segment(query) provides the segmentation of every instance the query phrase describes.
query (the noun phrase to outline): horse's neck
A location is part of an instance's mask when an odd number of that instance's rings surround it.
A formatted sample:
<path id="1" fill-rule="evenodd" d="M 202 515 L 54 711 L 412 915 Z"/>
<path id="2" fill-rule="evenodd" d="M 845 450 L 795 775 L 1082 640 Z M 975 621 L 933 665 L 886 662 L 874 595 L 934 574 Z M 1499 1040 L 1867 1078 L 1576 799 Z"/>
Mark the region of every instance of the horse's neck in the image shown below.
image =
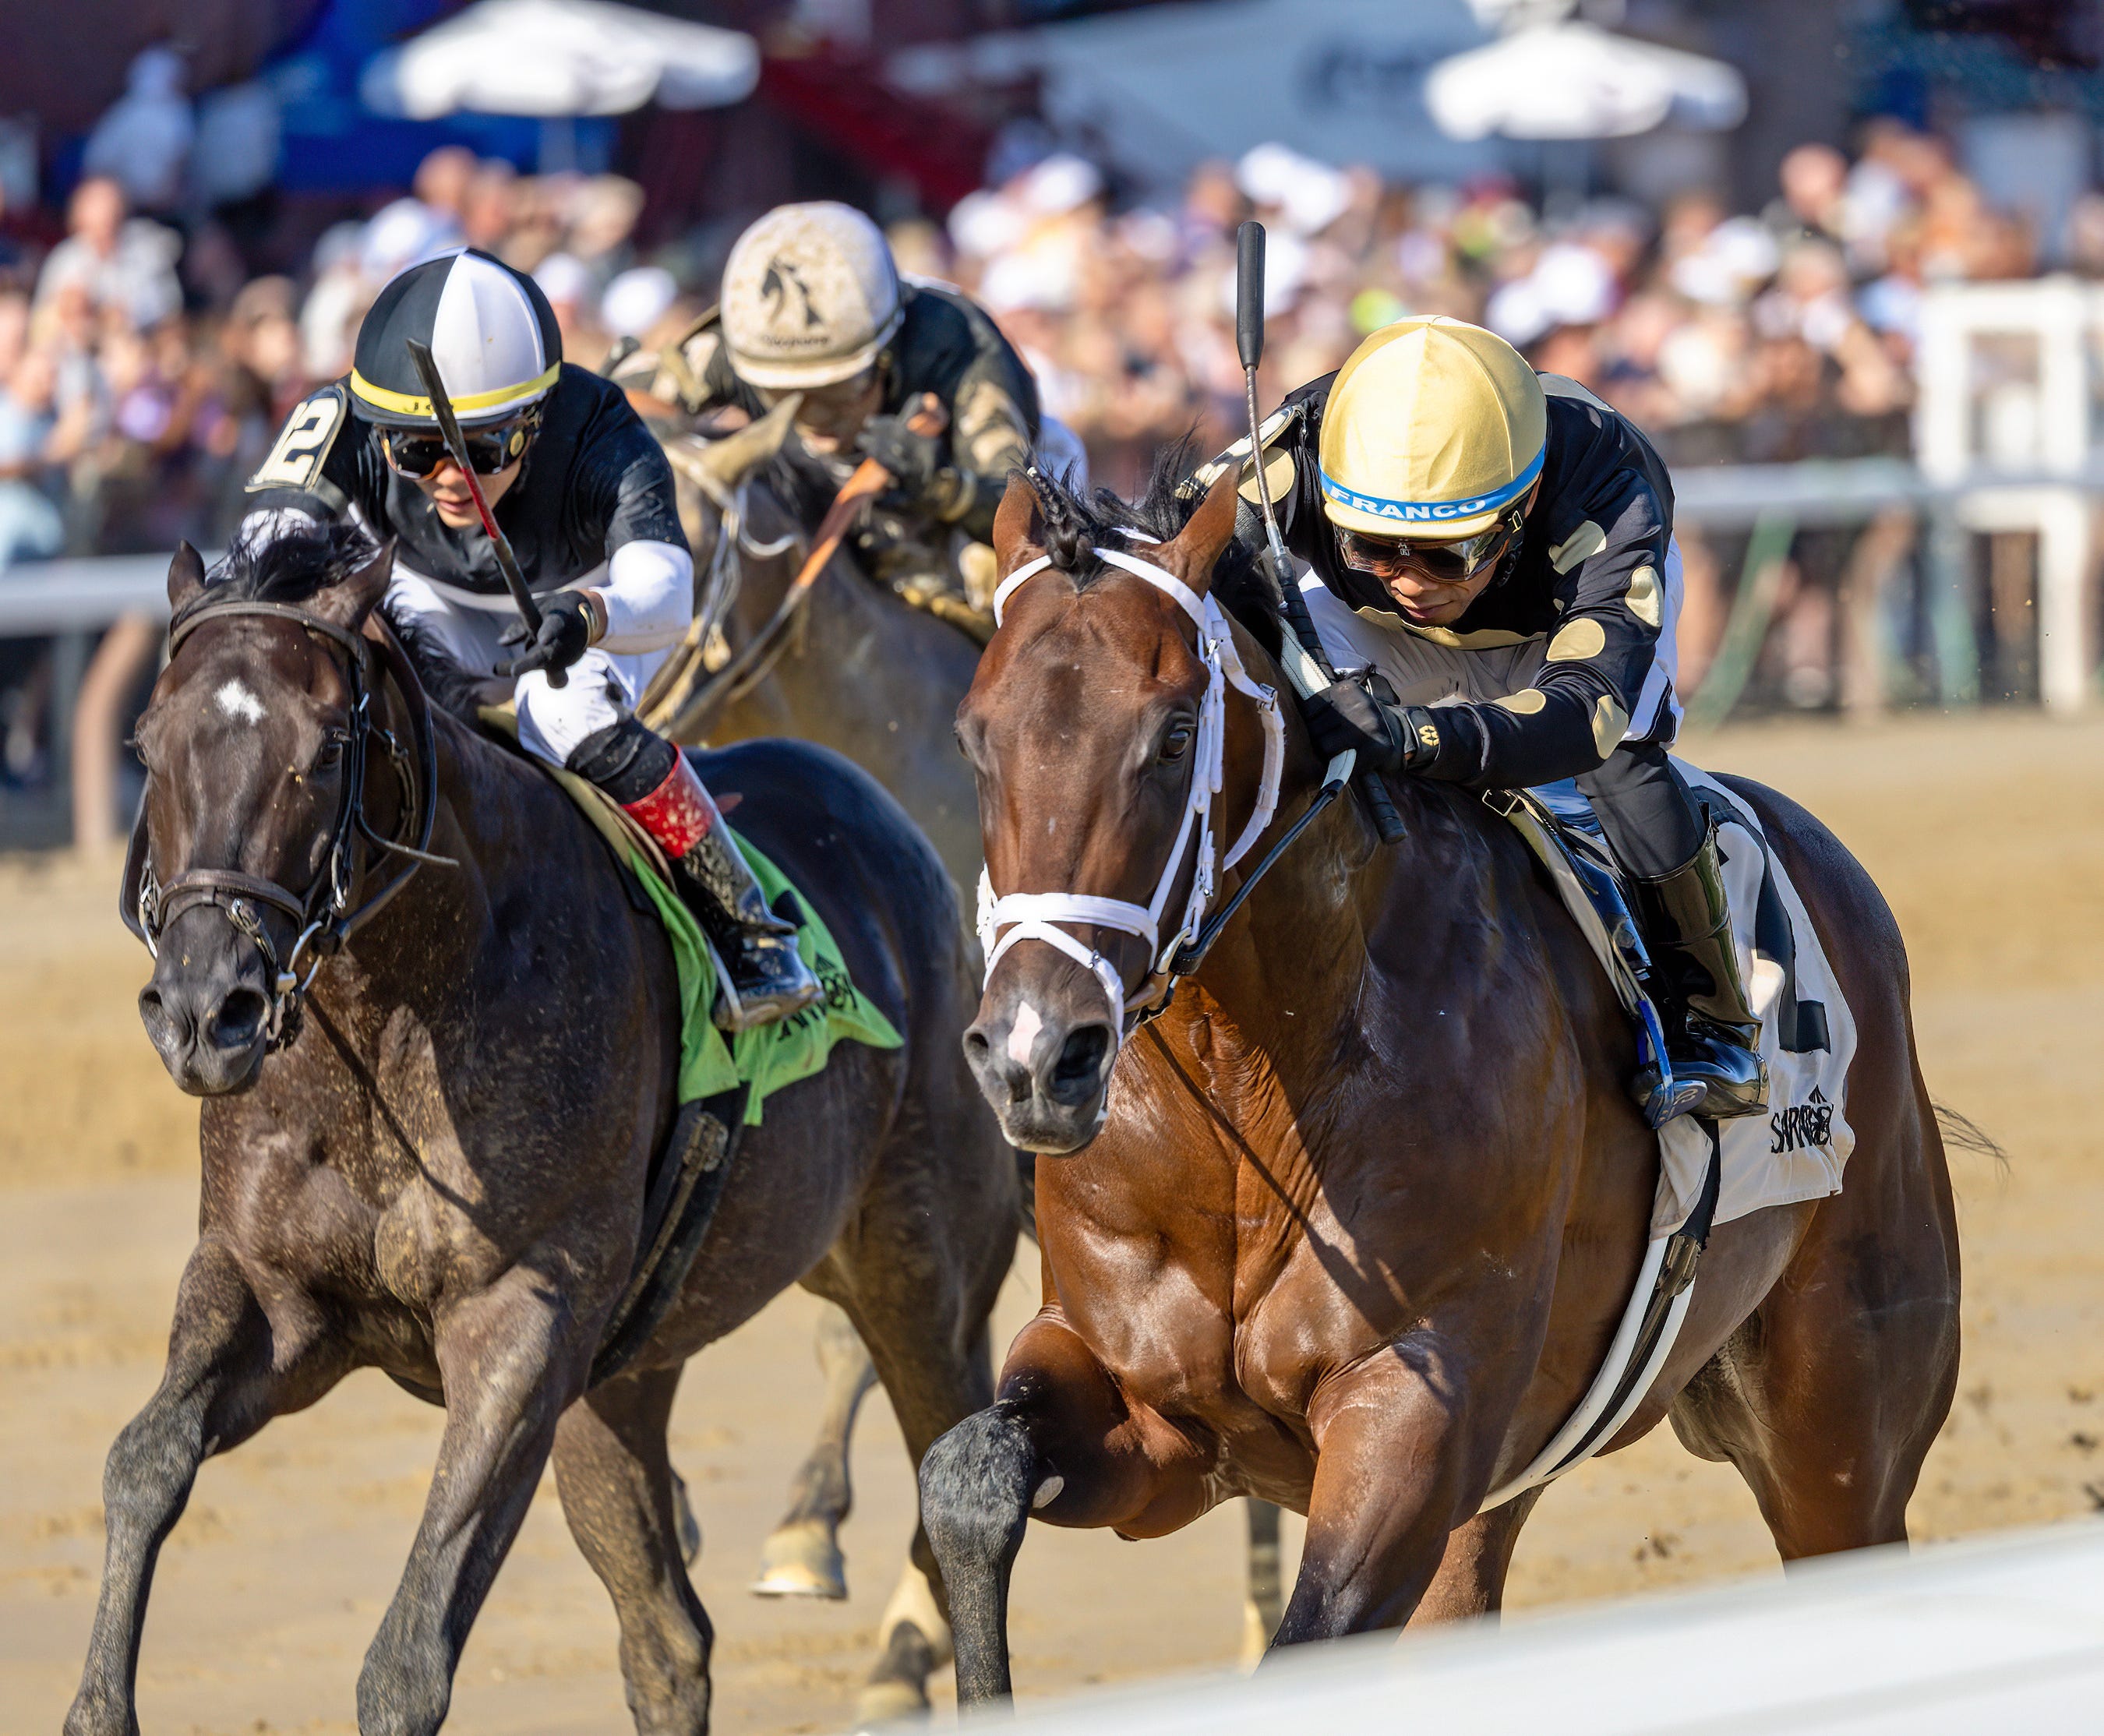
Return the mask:
<path id="1" fill-rule="evenodd" d="M 1369 985 L 1372 973 L 1394 973 L 1406 960 L 1375 959 L 1371 937 L 1384 913 L 1406 898 L 1413 931 L 1433 937 L 1461 923 L 1477 923 L 1502 898 L 1491 815 L 1457 789 L 1402 777 L 1389 781 L 1406 830 L 1400 841 L 1381 845 L 1355 791 L 1342 795 L 1281 857 L 1225 932 L 1198 977 L 1215 1017 L 1232 1022 L 1239 1044 L 1259 1052 L 1289 1089 L 1333 1074 L 1338 1057 L 1360 1048 L 1365 1010 L 1398 984 Z M 1255 866 L 1280 830 L 1299 817 L 1315 795 L 1321 765 L 1293 713 L 1291 691 L 1278 664 L 1237 625 L 1237 641 L 1253 677 L 1277 688 L 1288 712 L 1287 775 L 1272 831 L 1248 853 L 1246 866 Z"/>

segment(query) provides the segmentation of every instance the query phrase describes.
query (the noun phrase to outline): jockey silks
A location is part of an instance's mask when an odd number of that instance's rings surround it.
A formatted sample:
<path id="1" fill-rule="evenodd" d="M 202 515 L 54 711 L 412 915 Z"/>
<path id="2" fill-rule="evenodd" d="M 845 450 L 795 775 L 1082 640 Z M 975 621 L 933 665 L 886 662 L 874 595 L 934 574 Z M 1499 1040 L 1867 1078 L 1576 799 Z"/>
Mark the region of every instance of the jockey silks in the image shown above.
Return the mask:
<path id="1" fill-rule="evenodd" d="M 1539 488 L 1519 542 L 1487 590 L 1451 626 L 1428 626 L 1407 620 L 1374 576 L 1345 566 L 1324 507 L 1317 456 L 1332 375 L 1311 383 L 1286 399 L 1303 412 L 1280 437 L 1294 459 L 1292 483 L 1279 503 L 1286 545 L 1334 596 L 1367 621 L 1455 651 L 1487 652 L 1545 642 L 1546 651 L 1530 685 L 1494 699 L 1444 704 L 1437 708 L 1438 750 L 1424 773 L 1483 788 L 1526 787 L 1593 771 L 1616 749 L 1635 716 L 1651 740 L 1670 741 L 1674 727 L 1669 697 L 1644 692 L 1660 643 L 1674 496 L 1665 465 L 1636 425 L 1573 381 L 1544 374 L 1549 428 Z"/>
<path id="2" fill-rule="evenodd" d="M 625 545 L 650 541 L 684 550 L 671 474 L 662 451 L 617 385 L 568 363 L 542 403 L 540 430 L 526 452 L 520 475 L 493 509 L 532 590 L 555 590 L 608 562 Z M 506 594 L 491 544 L 478 524 L 457 529 L 445 524 L 413 479 L 397 474 L 387 463 L 380 430 L 354 412 L 345 380 L 315 390 L 292 414 L 271 454 L 249 482 L 252 511 L 288 507 L 325 520 L 354 512 L 375 536 L 395 537 L 400 563 L 444 588 L 501 602 Z"/>

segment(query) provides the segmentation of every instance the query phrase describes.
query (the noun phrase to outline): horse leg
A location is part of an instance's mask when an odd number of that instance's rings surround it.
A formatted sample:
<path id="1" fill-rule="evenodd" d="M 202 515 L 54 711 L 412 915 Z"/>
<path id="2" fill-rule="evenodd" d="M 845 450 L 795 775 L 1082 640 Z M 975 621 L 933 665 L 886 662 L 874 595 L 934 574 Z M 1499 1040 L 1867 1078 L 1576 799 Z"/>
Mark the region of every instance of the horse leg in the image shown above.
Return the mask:
<path id="1" fill-rule="evenodd" d="M 1504 1586 L 1518 1535 L 1543 1490 L 1537 1485 L 1489 1512 L 1478 1515 L 1451 1531 L 1437 1573 L 1406 1625 L 1412 1629 L 1496 1614 L 1501 1608 Z"/>
<path id="2" fill-rule="evenodd" d="M 712 1628 L 685 1570 L 666 1441 L 666 1427 L 681 1370 L 676 1366 L 617 1378 L 587 1393 L 565 1411 L 555 1436 L 554 1462 L 564 1516 L 580 1550 L 610 1594 L 621 1627 L 621 1658 L 628 1701 L 640 1736 L 702 1736 L 708 1724 Z"/>
<path id="3" fill-rule="evenodd" d="M 1698 1455 L 1731 1460 L 1750 1485 L 1784 1561 L 1907 1539 L 1906 1512 L 1921 1465 L 1947 1413 L 1958 1372 L 1958 1290 L 1954 1240 L 1946 1243 L 1950 1262 L 1895 1259 L 1892 1240 L 1937 1226 L 1927 1211 L 1907 1218 L 1896 1210 L 1879 1225 L 1839 1221 L 1869 1214 L 1848 1191 L 1828 1200 L 1781 1281 L 1678 1398 L 1670 1413 L 1678 1435 Z"/>
<path id="4" fill-rule="evenodd" d="M 919 1475 L 923 1524 L 948 1596 L 961 1707 L 994 1700 L 1012 1691 L 1005 1621 L 1010 1578 L 1027 1518 L 1034 1511 L 1048 1522 L 1077 1527 L 1114 1527 L 1126 1536 L 1165 1535 L 1201 1514 L 1207 1504 L 1203 1458 L 1185 1437 L 1152 1412 L 1132 1408 L 1080 1338 L 1054 1315 L 1041 1315 L 1020 1333 L 1010 1351 L 995 1404 L 959 1422 L 928 1450 Z"/>
<path id="5" fill-rule="evenodd" d="M 1279 1646 L 1402 1624 L 1411 1614 L 1442 1562 L 1458 1499 L 1465 1399 L 1438 1334 L 1412 1333 L 1389 1349 L 1323 1380 L 1308 1412 L 1317 1456 L 1300 1570 L 1273 1645 Z"/>
<path id="6" fill-rule="evenodd" d="M 118 1436 L 106 1461 L 104 1484 L 106 1540 L 104 1574 L 81 1685 L 64 1727 L 67 1736 L 136 1736 L 136 1676 L 145 1611 L 158 1553 L 186 1505 L 198 1467 L 206 1458 L 240 1444 L 276 1415 L 319 1396 L 342 1370 L 311 1356 L 312 1337 L 296 1335 L 268 1317 L 234 1254 L 222 1242 L 208 1237 L 191 1254 L 179 1287 L 163 1377 L 151 1400 Z"/>
<path id="7" fill-rule="evenodd" d="M 751 1591 L 761 1596 L 798 1596 L 843 1600 L 849 1594 L 836 1532 L 852 1509 L 849 1449 L 859 1405 L 877 1378 L 875 1364 L 848 1316 L 838 1306 L 827 1302 L 818 1326 L 815 1347 L 827 1382 L 827 1404 L 816 1442 L 792 1480 L 790 1509 L 763 1543 L 760 1568 Z"/>
<path id="8" fill-rule="evenodd" d="M 935 1438 L 992 1399 L 991 1351 L 984 1320 L 929 1319 L 923 1290 L 920 1306 L 888 1293 L 866 1304 L 868 1338 L 916 1474 Z M 880 1620 L 877 1660 L 858 1698 L 857 1729 L 924 1716 L 928 1709 L 927 1679 L 952 1658 L 952 1639 L 940 1575 L 924 1526 L 917 1524 L 901 1574 Z"/>
<path id="9" fill-rule="evenodd" d="M 397 1591 L 367 1654 L 357 1685 L 360 1736 L 432 1736 L 446 1716 L 454 1671 L 471 1624 L 530 1504 L 562 1413 L 581 1385 L 591 1348 L 559 1289 L 523 1260 L 493 1284 L 452 1305 L 442 1315 L 433 1340 L 448 1402 L 447 1422 L 424 1514 Z"/>

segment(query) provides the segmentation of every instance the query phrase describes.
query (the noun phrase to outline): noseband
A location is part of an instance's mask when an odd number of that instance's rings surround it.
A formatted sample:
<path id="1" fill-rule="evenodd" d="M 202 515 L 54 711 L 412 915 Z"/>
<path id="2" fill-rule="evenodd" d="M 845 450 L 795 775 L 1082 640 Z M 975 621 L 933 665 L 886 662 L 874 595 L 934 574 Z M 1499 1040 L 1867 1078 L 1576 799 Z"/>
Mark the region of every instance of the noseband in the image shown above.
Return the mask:
<path id="1" fill-rule="evenodd" d="M 427 852 L 435 826 L 437 786 L 435 745 L 427 697 L 399 643 L 383 622 L 376 638 L 368 638 L 295 606 L 273 602 L 236 600 L 203 603 L 180 615 L 170 630 L 170 659 L 198 627 L 221 618 L 264 617 L 290 621 L 348 652 L 342 666 L 351 691 L 350 725 L 345 746 L 343 786 L 322 870 L 303 896 L 273 881 L 232 869 L 192 868 L 160 884 L 152 872 L 146 802 L 142 795 L 128 850 L 120 905 L 122 919 L 157 958 L 161 933 L 183 914 L 199 905 L 212 905 L 258 948 L 269 973 L 267 1050 L 274 1052 L 296 1039 L 305 996 L 322 961 L 385 906 L 423 865 L 458 866 Z M 386 754 L 402 795 L 403 833 L 415 830 L 415 844 L 377 834 L 366 818 L 363 794 L 370 742 Z M 351 906 L 359 874 L 353 856 L 360 836 L 376 849 L 408 858 L 403 867 L 361 905 Z M 417 760 L 372 714 L 377 675 L 391 676 L 409 710 Z M 272 907 L 292 920 L 297 936 L 282 961 L 257 907 Z"/>
<path id="2" fill-rule="evenodd" d="M 978 929 L 986 959 L 986 980 L 1013 946 L 1027 939 L 1044 941 L 1089 968 L 1101 984 L 1118 1022 L 1121 1044 L 1140 1014 L 1163 1002 L 1152 985 L 1195 970 L 1206 909 L 1222 873 L 1237 864 L 1268 828 L 1277 807 L 1284 758 L 1284 726 L 1277 692 L 1250 679 L 1234 644 L 1229 619 L 1210 594 L 1201 596 L 1165 569 L 1121 551 L 1099 547 L 1092 551 L 1101 561 L 1136 576 L 1169 597 L 1194 624 L 1206 679 L 1192 763 L 1191 785 L 1180 828 L 1148 904 L 1072 892 L 996 895 L 983 867 L 978 886 Z M 1265 731 L 1264 768 L 1255 807 L 1246 825 L 1215 863 L 1213 803 L 1224 786 L 1226 691 L 1229 686 L 1257 702 Z M 1060 927 L 1060 924 L 1090 925 L 1135 934 L 1145 942 L 1152 964 L 1147 981 L 1130 995 L 1112 964 Z M 1195 842 L 1196 861 L 1181 921 L 1165 941 L 1160 927 L 1188 851 Z M 1019 566 L 998 588 L 993 602 L 996 627 L 1008 599 L 1019 587 L 1052 565 L 1047 554 Z"/>

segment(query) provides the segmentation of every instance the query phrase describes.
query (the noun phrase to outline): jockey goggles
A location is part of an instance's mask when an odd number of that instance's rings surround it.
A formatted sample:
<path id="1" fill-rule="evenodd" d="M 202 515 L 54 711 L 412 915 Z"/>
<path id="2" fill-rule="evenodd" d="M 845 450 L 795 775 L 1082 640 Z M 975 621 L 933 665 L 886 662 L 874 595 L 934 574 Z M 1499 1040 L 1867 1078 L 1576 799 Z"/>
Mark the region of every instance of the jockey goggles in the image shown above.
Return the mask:
<path id="1" fill-rule="evenodd" d="M 538 407 L 526 414 L 497 425 L 461 430 L 462 443 L 471 469 L 479 476 L 496 475 L 522 456 L 538 426 Z M 410 478 L 428 477 L 452 456 L 443 436 L 436 431 L 386 428 L 381 430 L 382 450 L 391 469 Z"/>
<path id="2" fill-rule="evenodd" d="M 1348 568 L 1384 579 L 1397 576 L 1406 571 L 1415 571 L 1438 583 L 1457 583 L 1504 558 L 1522 527 L 1523 514 L 1516 510 L 1497 524 L 1473 536 L 1450 541 L 1433 542 L 1382 537 L 1353 530 L 1337 530 L 1339 555 Z"/>

